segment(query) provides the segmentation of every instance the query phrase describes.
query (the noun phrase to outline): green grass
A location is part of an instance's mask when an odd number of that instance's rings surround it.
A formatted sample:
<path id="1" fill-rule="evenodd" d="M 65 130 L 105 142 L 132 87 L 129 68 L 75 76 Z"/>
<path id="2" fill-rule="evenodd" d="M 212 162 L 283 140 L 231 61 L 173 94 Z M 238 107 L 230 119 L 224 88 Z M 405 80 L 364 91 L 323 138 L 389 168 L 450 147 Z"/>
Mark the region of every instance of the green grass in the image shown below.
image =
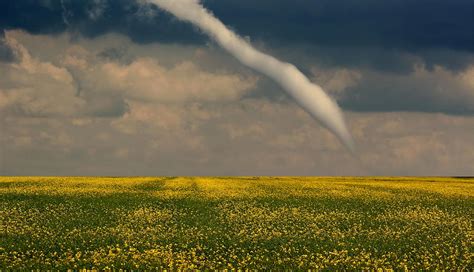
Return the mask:
<path id="1" fill-rule="evenodd" d="M 253 177 L 231 178 L 98 178 L 0 177 L 0 270 L 13 269 L 133 269 L 148 270 L 154 268 L 181 268 L 220 269 L 231 268 L 254 269 L 296 269 L 351 270 L 355 269 L 436 270 L 473 270 L 473 239 L 474 179 L 438 178 L 260 178 Z"/>

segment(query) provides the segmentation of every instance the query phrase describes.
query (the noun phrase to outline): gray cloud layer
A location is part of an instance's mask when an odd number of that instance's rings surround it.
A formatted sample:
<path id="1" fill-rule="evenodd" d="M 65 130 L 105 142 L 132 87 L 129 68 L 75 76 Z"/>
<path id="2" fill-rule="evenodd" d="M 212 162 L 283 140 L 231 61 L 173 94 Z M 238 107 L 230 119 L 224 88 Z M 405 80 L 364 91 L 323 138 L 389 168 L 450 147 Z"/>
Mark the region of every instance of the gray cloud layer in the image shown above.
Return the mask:
<path id="1" fill-rule="evenodd" d="M 1 139 L 3 159 L 1 175 L 322 175 L 473 175 L 474 156 L 470 150 L 474 149 L 472 138 L 474 123 L 472 118 L 413 113 L 349 114 L 348 119 L 358 145 L 359 159 L 355 159 L 346 153 L 332 135 L 310 124 L 312 120 L 296 107 L 257 100 L 245 100 L 240 103 L 205 105 L 194 103 L 181 107 L 162 105 L 132 105 L 132 113 L 120 119 L 76 119 L 71 122 L 63 119 L 41 119 L 9 118 L 2 123 L 7 129 Z"/>
<path id="2" fill-rule="evenodd" d="M 397 99 L 397 89 L 413 100 L 416 93 L 422 107 L 447 107 L 444 113 L 390 112 L 348 112 L 348 124 L 358 146 L 359 159 L 352 158 L 330 133 L 314 125 L 310 117 L 287 99 L 267 99 L 271 93 L 276 98 L 283 93 L 276 89 L 264 78 L 260 78 L 212 46 L 155 44 L 137 44 L 120 35 L 107 35 L 92 39 L 73 39 L 68 35 L 35 35 L 14 31 L 6 33 L 6 43 L 15 55 L 15 62 L 0 62 L 0 175 L 301 175 L 474 175 L 474 140 L 474 120 L 472 114 L 450 115 L 455 107 L 472 105 L 473 77 L 472 67 L 455 71 L 441 67 L 415 66 L 411 72 L 395 73 L 364 67 L 344 67 L 319 63 L 317 57 L 308 57 L 304 64 L 307 73 L 341 102 L 351 96 L 362 98 L 356 102 L 381 101 L 384 95 L 392 95 L 392 100 Z M 193 89 L 182 85 L 182 81 L 192 81 Z M 374 85 L 386 92 L 367 91 Z"/>

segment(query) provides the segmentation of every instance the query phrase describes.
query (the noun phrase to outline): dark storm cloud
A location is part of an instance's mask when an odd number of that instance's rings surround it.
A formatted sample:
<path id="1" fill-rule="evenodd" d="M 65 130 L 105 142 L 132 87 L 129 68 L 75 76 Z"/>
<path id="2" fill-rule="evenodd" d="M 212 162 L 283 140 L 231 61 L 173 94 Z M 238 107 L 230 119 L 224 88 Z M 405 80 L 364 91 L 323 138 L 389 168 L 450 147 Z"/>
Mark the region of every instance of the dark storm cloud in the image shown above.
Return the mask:
<path id="1" fill-rule="evenodd" d="M 366 0 L 321 0 L 317 1 L 297 0 L 203 0 L 205 6 L 215 13 L 218 18 L 242 35 L 268 42 L 274 47 L 290 48 L 295 45 L 307 46 L 310 54 L 321 50 L 319 56 L 327 55 L 327 62 L 332 65 L 357 66 L 368 66 L 377 69 L 399 72 L 411 71 L 412 61 L 400 56 L 399 52 L 409 52 L 421 57 L 429 65 L 441 65 L 454 69 L 463 69 L 469 62 L 465 56 L 459 56 L 458 51 L 467 53 L 471 59 L 474 52 L 474 0 L 418 0 L 388 0 L 384 1 Z M 18 0 L 0 2 L 0 29 L 23 29 L 33 33 L 59 33 L 67 31 L 89 37 L 95 37 L 112 31 L 129 36 L 133 41 L 140 43 L 162 42 L 171 43 L 203 43 L 209 40 L 189 24 L 180 21 L 151 5 L 144 5 L 135 0 L 86 0 L 82 1 L 64 0 Z M 443 55 L 426 53 L 430 50 L 448 52 Z"/>
<path id="2" fill-rule="evenodd" d="M 52 4 L 47 1 L 23 0 L 17 1 L 0 1 L 0 28 L 5 29 L 15 29 L 17 28 L 26 30 L 32 33 L 55 33 L 64 31 L 66 27 L 63 23 L 61 6 L 59 0 L 58 0 L 56 4 Z"/>
<path id="3" fill-rule="evenodd" d="M 195 43 L 203 40 L 202 36 L 189 25 L 178 21 L 171 16 L 151 6 L 144 6 L 133 0 L 85 0 L 81 1 L 65 0 L 46 0 L 42 1 L 28 0 L 19 0 L 15 1 L 0 1 L 0 29 L 22 29 L 34 34 L 52 34 L 67 31 L 76 32 L 87 37 L 94 37 L 111 32 L 117 32 L 128 36 L 136 42 L 144 43 L 157 41 L 164 42 Z"/>
<path id="4" fill-rule="evenodd" d="M 320 0 L 316 1 L 296 0 L 262 0 L 258 1 L 242 0 L 208 0 L 204 3 L 223 21 L 237 30 L 240 34 L 249 36 L 254 40 L 263 40 L 269 44 L 297 52 L 302 59 L 296 63 L 304 63 L 309 56 L 313 56 L 320 62 L 325 62 L 328 66 L 365 67 L 388 72 L 401 73 L 411 73 L 414 62 L 421 60 L 426 63 L 428 69 L 437 65 L 456 70 L 463 70 L 472 63 L 474 51 L 474 0 L 455 0 L 451 1 L 437 0 L 388 0 L 384 1 L 366 0 Z M 406 55 L 414 55 L 417 59 Z M 300 50 L 305 50 L 303 55 Z"/>
<path id="5" fill-rule="evenodd" d="M 474 51 L 474 2 L 470 0 L 454 0 L 450 1 L 438 0 L 387 0 L 383 1 L 369 0 L 321 0 L 317 1 L 297 0 L 261 0 L 257 1 L 241 0 L 209 0 L 204 3 L 227 23 L 234 26 L 240 32 L 246 35 L 257 36 L 284 42 L 310 42 L 322 45 L 338 46 L 342 45 L 359 46 L 382 46 L 393 48 L 413 49 L 420 48 L 448 48 L 459 50 Z"/>
<path id="6" fill-rule="evenodd" d="M 415 58 L 407 57 L 406 53 L 417 56 L 426 63 L 428 68 L 439 65 L 456 70 L 464 69 L 472 62 L 474 54 L 474 0 L 422 0 L 418 1 L 406 0 L 320 0 L 316 1 L 298 0 L 203 0 L 204 5 L 238 33 L 269 44 L 274 48 L 297 52 L 304 61 L 309 56 L 317 57 L 318 61 L 329 66 L 366 67 L 389 72 L 402 73 L 411 72 Z M 209 40 L 188 23 L 182 22 L 152 5 L 143 5 L 144 1 L 130 0 L 85 0 L 81 1 L 65 0 L 18 0 L 0 2 L 0 29 L 23 29 L 35 34 L 42 33 L 60 33 L 66 31 L 91 38 L 112 32 L 124 34 L 139 43 L 163 42 L 168 43 L 203 44 Z M 293 61 L 291 54 L 287 54 L 287 61 Z M 276 56 L 286 58 L 285 54 Z"/>
<path id="7" fill-rule="evenodd" d="M 345 45 L 356 46 L 379 46 L 409 50 L 415 50 L 419 48 L 446 48 L 455 50 L 474 51 L 474 2 L 470 0 L 387 0 L 383 1 L 367 0 L 322 0 L 318 1 L 296 0 L 225 0 L 205 0 L 203 4 L 227 24 L 235 28 L 239 33 L 260 39 L 277 41 L 283 43 L 312 43 L 320 45 L 337 46 Z M 151 6 L 144 6 L 132 0 L 86 0 L 82 1 L 62 0 L 37 1 L 29 0 L 18 0 L 0 2 L 0 27 L 5 28 L 22 28 L 34 33 L 55 33 L 63 31 L 70 27 L 89 37 L 113 31 L 129 35 L 133 40 L 141 42 L 163 41 L 168 42 L 201 42 L 203 37 L 188 24 L 177 21 L 169 15 Z"/>
<path id="8" fill-rule="evenodd" d="M 390 75 L 374 72 L 367 72 L 362 74 L 363 80 L 345 90 L 339 101 L 344 108 L 356 111 L 367 112 L 415 111 L 418 112 L 434 112 L 451 114 L 456 115 L 465 115 L 474 116 L 474 95 L 472 81 L 474 78 L 474 70 L 469 70 L 462 74 L 455 74 L 443 69 L 438 68 L 431 71 L 419 67 L 412 75 Z"/>

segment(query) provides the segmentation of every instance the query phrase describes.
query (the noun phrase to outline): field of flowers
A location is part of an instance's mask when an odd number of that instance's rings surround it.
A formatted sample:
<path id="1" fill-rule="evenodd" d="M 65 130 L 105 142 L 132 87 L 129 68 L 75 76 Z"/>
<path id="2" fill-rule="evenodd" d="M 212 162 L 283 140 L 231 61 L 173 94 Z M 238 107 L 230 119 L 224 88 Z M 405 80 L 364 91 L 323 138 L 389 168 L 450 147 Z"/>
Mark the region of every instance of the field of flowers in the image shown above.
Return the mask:
<path id="1" fill-rule="evenodd" d="M 185 269 L 296 269 L 336 269 L 455 270 L 473 270 L 474 246 L 473 220 L 474 210 L 474 179 L 451 178 L 272 178 L 263 177 L 221 178 L 96 178 L 0 177 L 0 270 L 39 269 L 99 269 L 148 270 L 152 268 Z"/>

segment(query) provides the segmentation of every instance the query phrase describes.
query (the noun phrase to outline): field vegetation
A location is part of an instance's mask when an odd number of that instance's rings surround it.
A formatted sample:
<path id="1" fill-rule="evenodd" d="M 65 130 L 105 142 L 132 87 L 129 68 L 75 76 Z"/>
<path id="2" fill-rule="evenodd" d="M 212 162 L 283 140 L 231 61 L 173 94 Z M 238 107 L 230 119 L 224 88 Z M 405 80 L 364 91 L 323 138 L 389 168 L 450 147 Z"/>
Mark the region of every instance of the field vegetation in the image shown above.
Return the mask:
<path id="1" fill-rule="evenodd" d="M 473 270 L 473 248 L 474 180 L 455 178 L 310 178 L 290 177 L 192 178 L 188 177 L 138 178 L 0 177 L 0 270 L 97 269 L 151 270 L 156 268 L 179 269 L 235 269 L 352 270 L 356 269 L 433 270 Z"/>

